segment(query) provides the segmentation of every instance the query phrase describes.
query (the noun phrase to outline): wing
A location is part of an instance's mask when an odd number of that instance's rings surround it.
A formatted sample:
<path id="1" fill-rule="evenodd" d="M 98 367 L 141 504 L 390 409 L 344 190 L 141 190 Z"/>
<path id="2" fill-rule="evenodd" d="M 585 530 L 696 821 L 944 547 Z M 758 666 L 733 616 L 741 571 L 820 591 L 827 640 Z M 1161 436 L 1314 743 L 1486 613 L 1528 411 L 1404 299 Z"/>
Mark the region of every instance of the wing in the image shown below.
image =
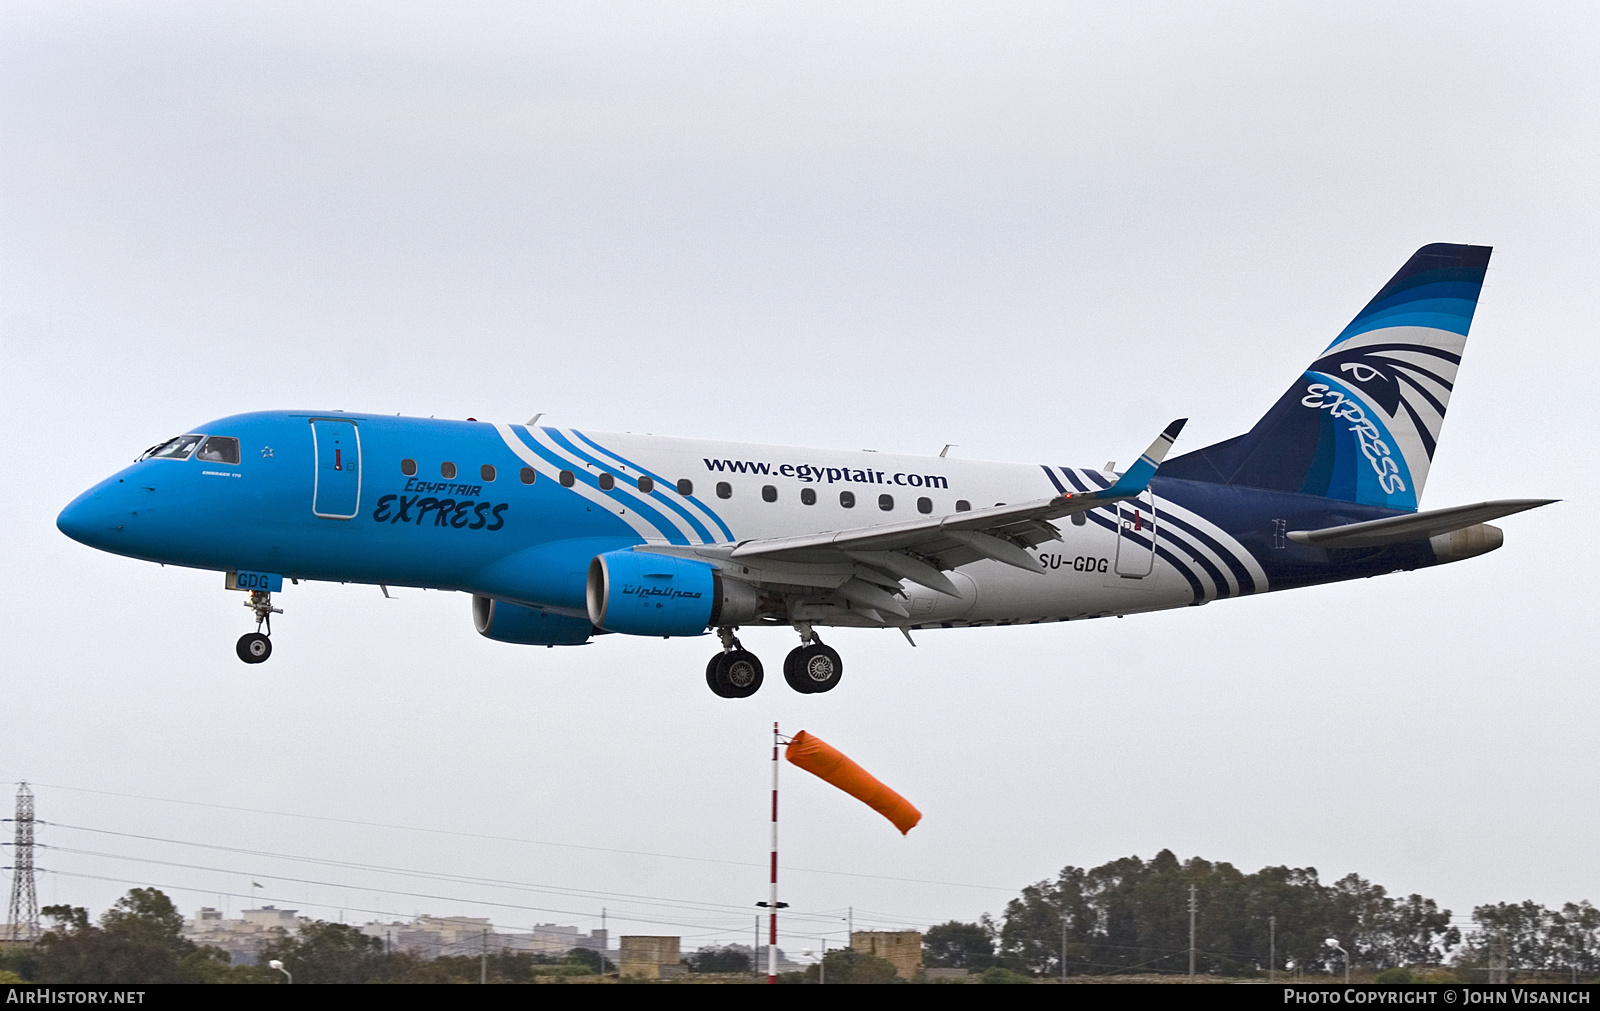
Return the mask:
<path id="1" fill-rule="evenodd" d="M 862 608 L 908 618 L 900 581 L 905 580 L 957 598 L 961 592 L 943 573 L 986 558 L 1038 574 L 1038 563 L 1025 549 L 1060 538 L 1052 521 L 1143 493 L 1187 419 L 1172 422 L 1130 468 L 1111 487 L 1012 505 L 1005 505 L 904 522 L 786 537 L 749 540 L 730 545 L 702 546 L 641 545 L 635 550 L 701 557 L 716 564 L 729 576 L 774 590 L 802 593 L 829 590 Z"/>

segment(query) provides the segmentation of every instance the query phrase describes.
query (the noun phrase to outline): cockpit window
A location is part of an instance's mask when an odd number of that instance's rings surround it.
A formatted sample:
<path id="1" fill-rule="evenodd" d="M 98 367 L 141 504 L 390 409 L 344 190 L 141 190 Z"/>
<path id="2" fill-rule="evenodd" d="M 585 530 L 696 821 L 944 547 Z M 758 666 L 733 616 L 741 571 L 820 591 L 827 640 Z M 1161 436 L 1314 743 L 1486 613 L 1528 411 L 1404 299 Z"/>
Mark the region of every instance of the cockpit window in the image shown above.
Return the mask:
<path id="1" fill-rule="evenodd" d="M 237 465 L 240 461 L 240 444 L 238 438 L 214 436 L 207 439 L 196 454 L 196 459 L 200 461 Z"/>
<path id="2" fill-rule="evenodd" d="M 156 458 L 187 460 L 194 449 L 206 436 L 197 434 L 189 434 L 177 437 L 149 449 L 140 456 L 139 461 Z"/>

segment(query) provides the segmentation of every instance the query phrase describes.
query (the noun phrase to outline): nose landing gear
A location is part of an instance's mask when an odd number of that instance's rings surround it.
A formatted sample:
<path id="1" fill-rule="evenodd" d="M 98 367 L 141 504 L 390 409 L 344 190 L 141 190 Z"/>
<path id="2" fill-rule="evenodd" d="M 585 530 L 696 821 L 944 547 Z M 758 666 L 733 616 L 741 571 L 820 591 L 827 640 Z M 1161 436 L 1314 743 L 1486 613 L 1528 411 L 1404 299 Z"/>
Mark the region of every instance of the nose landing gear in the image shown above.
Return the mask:
<path id="1" fill-rule="evenodd" d="M 257 621 L 257 632 L 242 635 L 236 645 L 236 653 L 244 663 L 255 664 L 263 662 L 270 657 L 272 650 L 270 639 L 270 616 L 275 613 L 282 614 L 282 609 L 273 606 L 270 591 L 255 590 L 250 592 L 249 598 L 243 605 L 253 610 Z M 264 625 L 266 634 L 261 631 Z"/>

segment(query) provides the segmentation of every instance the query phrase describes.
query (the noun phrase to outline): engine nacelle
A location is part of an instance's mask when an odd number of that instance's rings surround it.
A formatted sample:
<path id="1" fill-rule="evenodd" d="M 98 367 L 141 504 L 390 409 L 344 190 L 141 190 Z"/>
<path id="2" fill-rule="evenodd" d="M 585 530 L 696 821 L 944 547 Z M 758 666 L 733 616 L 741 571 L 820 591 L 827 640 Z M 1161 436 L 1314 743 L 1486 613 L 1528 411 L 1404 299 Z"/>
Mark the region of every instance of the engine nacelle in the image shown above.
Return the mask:
<path id="1" fill-rule="evenodd" d="M 590 620 L 546 612 L 474 594 L 472 602 L 474 624 L 480 635 L 501 642 L 535 645 L 580 645 L 586 643 L 595 631 Z"/>
<path id="2" fill-rule="evenodd" d="M 586 588 L 588 613 L 595 626 L 611 632 L 668 637 L 699 635 L 711 626 L 742 623 L 755 619 L 759 597 L 749 584 L 723 578 L 713 566 L 701 561 L 649 553 L 623 550 L 600 554 L 591 561 Z"/>

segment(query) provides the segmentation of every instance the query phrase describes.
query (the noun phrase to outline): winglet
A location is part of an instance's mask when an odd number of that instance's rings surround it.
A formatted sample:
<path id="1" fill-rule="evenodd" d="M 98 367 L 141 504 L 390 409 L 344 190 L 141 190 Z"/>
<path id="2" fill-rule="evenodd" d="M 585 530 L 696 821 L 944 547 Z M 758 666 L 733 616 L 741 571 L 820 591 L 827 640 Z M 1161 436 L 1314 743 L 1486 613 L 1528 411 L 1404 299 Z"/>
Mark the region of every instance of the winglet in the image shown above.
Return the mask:
<path id="1" fill-rule="evenodd" d="M 1136 496 L 1144 491 L 1186 423 L 1186 418 L 1176 420 L 1169 424 L 1144 453 L 1112 486 L 1094 493 L 1093 497 L 1100 500 L 1128 498 Z"/>

